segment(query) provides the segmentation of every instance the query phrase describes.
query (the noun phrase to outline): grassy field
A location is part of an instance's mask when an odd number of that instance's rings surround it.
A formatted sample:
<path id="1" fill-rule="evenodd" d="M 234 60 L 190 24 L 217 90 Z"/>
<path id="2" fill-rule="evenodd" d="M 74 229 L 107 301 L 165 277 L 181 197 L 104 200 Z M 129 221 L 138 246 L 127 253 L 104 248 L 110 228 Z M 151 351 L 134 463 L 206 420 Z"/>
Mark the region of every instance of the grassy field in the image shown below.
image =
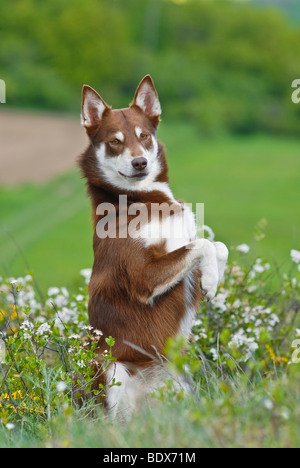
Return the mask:
<path id="1" fill-rule="evenodd" d="M 210 374 L 210 383 L 198 388 L 200 400 L 186 399 L 179 401 L 175 399 L 153 400 L 151 408 L 146 406 L 126 424 L 111 420 L 100 414 L 93 420 L 78 412 L 74 414 L 68 409 L 62 410 L 44 427 L 40 424 L 26 424 L 19 430 L 8 431 L 5 427 L 0 425 L 0 448 L 7 448 L 130 448 L 295 448 L 300 447 L 299 424 L 300 413 L 298 383 L 300 379 L 287 379 L 282 377 L 275 381 L 250 383 L 245 376 L 238 377 L 229 384 L 225 384 L 216 374 Z"/>
<path id="2" fill-rule="evenodd" d="M 205 202 L 205 223 L 213 228 L 217 238 L 231 246 L 246 242 L 252 244 L 254 226 L 261 218 L 267 218 L 266 238 L 261 244 L 259 254 L 271 256 L 284 266 L 292 248 L 299 248 L 299 234 L 300 224 L 298 199 L 300 176 L 299 144 L 296 139 L 258 135 L 249 137 L 237 137 L 225 136 L 211 140 L 202 138 L 193 127 L 181 123 L 169 125 L 162 123 L 158 136 L 167 146 L 171 185 L 175 195 L 190 203 Z M 92 236 L 89 201 L 86 196 L 84 183 L 78 172 L 71 172 L 43 185 L 27 185 L 0 189 L 0 274 L 4 276 L 20 276 L 29 269 L 33 271 L 43 290 L 53 285 L 71 287 L 76 285 L 79 270 L 92 265 Z"/>
<path id="3" fill-rule="evenodd" d="M 181 124 L 162 125 L 159 137 L 166 143 L 169 159 L 171 185 L 176 196 L 190 203 L 205 202 L 205 223 L 213 228 L 217 238 L 223 240 L 230 247 L 247 242 L 252 248 L 247 255 L 230 249 L 230 257 L 224 283 L 213 302 L 200 305 L 198 319 L 185 352 L 176 344 L 169 346 L 168 357 L 178 372 L 189 369 L 189 377 L 194 383 L 193 395 L 176 394 L 167 384 L 125 424 L 109 418 L 88 395 L 86 406 L 78 408 L 73 393 L 74 375 L 79 376 L 87 395 L 91 380 L 91 363 L 94 356 L 87 346 L 88 290 L 78 271 L 92 265 L 92 234 L 89 202 L 86 196 L 84 182 L 77 171 L 62 175 L 44 185 L 30 185 L 0 189 L 1 222 L 0 235 L 0 276 L 22 276 L 32 269 L 44 295 L 43 299 L 30 275 L 11 285 L 10 281 L 0 280 L 0 325 L 6 350 L 5 361 L 0 347 L 0 447 L 193 448 L 198 447 L 300 447 L 299 429 L 300 349 L 300 267 L 299 252 L 291 253 L 291 249 L 299 249 L 299 153 L 297 140 L 260 135 L 242 138 L 226 136 L 211 140 L 201 138 L 193 127 Z M 267 218 L 266 238 L 257 243 L 253 239 L 255 225 L 263 218 Z M 48 291 L 49 286 L 62 286 Z"/>

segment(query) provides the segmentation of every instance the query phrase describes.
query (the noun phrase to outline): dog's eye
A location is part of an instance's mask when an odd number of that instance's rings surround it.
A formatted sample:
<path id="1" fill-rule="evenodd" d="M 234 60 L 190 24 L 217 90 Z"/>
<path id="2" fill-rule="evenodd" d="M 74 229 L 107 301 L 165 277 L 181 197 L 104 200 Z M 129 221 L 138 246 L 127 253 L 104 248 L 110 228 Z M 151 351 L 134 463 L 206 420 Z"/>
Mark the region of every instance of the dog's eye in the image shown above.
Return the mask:
<path id="1" fill-rule="evenodd" d="M 143 132 L 140 136 L 141 141 L 142 140 L 146 140 L 148 137 L 148 135 L 144 133 Z"/>
<path id="2" fill-rule="evenodd" d="M 119 140 L 116 138 L 110 142 L 112 145 L 116 146 L 120 144 L 120 140 Z"/>

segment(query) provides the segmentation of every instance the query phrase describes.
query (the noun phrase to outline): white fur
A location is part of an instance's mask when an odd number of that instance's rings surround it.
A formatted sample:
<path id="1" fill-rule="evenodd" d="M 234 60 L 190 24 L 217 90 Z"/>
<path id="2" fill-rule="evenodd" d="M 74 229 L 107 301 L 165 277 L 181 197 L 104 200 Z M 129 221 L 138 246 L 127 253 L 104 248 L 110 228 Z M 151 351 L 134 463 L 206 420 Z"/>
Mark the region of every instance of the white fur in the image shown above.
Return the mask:
<path id="1" fill-rule="evenodd" d="M 137 126 L 135 128 L 135 132 L 137 137 L 140 138 L 140 137 L 143 132 L 141 128 Z"/>
<path id="2" fill-rule="evenodd" d="M 158 151 L 158 145 L 156 140 L 153 136 L 153 151 L 147 151 L 141 146 L 141 155 L 147 157 L 149 172 L 148 176 L 142 180 L 127 179 L 118 173 L 132 174 L 132 155 L 128 147 L 121 155 L 112 158 L 106 155 L 104 142 L 100 145 L 96 151 L 99 167 L 107 181 L 119 188 L 123 189 L 141 191 L 152 191 L 157 190 L 167 195 L 171 202 L 178 205 L 167 183 L 154 182 L 160 172 L 161 168 L 157 157 Z M 200 253 L 191 251 L 187 257 L 187 267 L 176 280 L 157 288 L 149 302 L 156 296 L 162 294 L 184 278 L 185 274 L 193 267 L 195 258 L 200 261 L 202 290 L 206 293 L 206 297 L 210 300 L 215 296 L 218 285 L 222 279 L 228 254 L 227 248 L 220 243 L 215 245 L 205 239 L 199 239 L 194 242 L 194 247 L 200 249 Z M 191 243 L 196 237 L 196 228 L 194 215 L 189 207 L 185 206 L 182 212 L 172 216 L 168 216 L 161 222 L 156 218 L 141 228 L 136 237 L 142 239 L 146 247 L 166 240 L 167 252 L 171 252 Z"/>
<path id="3" fill-rule="evenodd" d="M 161 166 L 157 157 L 158 151 L 158 145 L 156 140 L 153 136 L 153 149 L 149 152 L 140 144 L 140 155 L 146 158 L 148 163 L 147 167 L 149 171 L 148 176 L 141 180 L 137 179 L 127 178 L 118 173 L 120 172 L 128 176 L 133 175 L 132 161 L 133 157 L 129 149 L 127 147 L 123 153 L 115 157 L 106 156 L 105 145 L 103 142 L 96 150 L 96 154 L 98 165 L 106 180 L 117 188 L 127 190 L 146 191 L 153 190 L 152 185 L 159 174 L 161 170 Z"/>
<path id="4" fill-rule="evenodd" d="M 95 124 L 95 120 L 91 119 L 90 112 L 91 107 L 95 109 L 96 111 L 96 119 L 99 123 L 101 119 L 106 108 L 106 107 L 102 100 L 99 99 L 92 91 L 88 91 L 85 98 L 81 115 L 81 124 L 85 126 L 85 127 L 89 127 Z"/>
<path id="5" fill-rule="evenodd" d="M 224 278 L 224 275 L 228 258 L 228 256 L 229 252 L 227 247 L 221 242 L 214 242 L 214 246 L 216 250 L 218 266 L 219 276 L 219 284 L 223 282 Z"/>
<path id="6" fill-rule="evenodd" d="M 108 387 L 113 383 L 113 379 L 117 382 L 121 382 L 121 386 L 113 386 L 106 391 L 108 408 L 114 417 L 123 420 L 129 418 L 131 414 L 139 408 L 147 395 L 157 391 L 159 387 L 163 386 L 166 380 L 172 378 L 175 392 L 183 389 L 188 393 L 189 387 L 179 376 L 172 373 L 164 366 L 158 363 L 143 370 L 138 371 L 134 376 L 130 375 L 125 365 L 121 363 L 117 362 L 111 364 L 106 371 L 106 384 Z"/>
<path id="7" fill-rule="evenodd" d="M 125 402 L 128 398 L 128 385 L 130 381 L 130 376 L 128 371 L 125 365 L 121 363 L 117 362 L 110 365 L 106 371 L 107 403 L 108 407 L 112 414 L 116 415 L 118 411 L 121 404 Z M 121 385 L 111 386 L 115 383 L 121 383 Z"/>
<path id="8" fill-rule="evenodd" d="M 184 316 L 180 324 L 180 334 L 187 338 L 189 338 L 193 324 L 196 312 L 196 308 L 193 304 L 193 292 L 195 285 L 195 280 L 193 271 L 189 271 L 186 275 L 184 279 L 185 299 L 186 307 L 186 311 Z"/>
<path id="9" fill-rule="evenodd" d="M 196 237 L 196 231 L 195 218 L 194 214 L 188 206 L 184 206 L 181 212 L 165 217 L 162 223 L 156 216 L 151 221 L 151 222 L 142 227 L 139 233 L 138 237 L 144 240 L 145 246 L 149 247 L 153 244 L 161 243 L 162 239 L 166 241 L 166 246 L 167 252 L 171 252 L 192 242 Z M 171 199 L 175 208 L 179 207 L 179 203 Z M 165 193 L 167 192 L 164 187 L 160 186 L 157 188 Z M 165 208 L 172 212 L 172 205 Z M 167 216 L 168 212 L 165 213 Z"/>
<path id="10" fill-rule="evenodd" d="M 148 82 L 144 82 L 141 86 L 141 87 L 136 98 L 136 105 L 138 106 L 145 112 L 149 111 L 146 106 L 146 101 L 150 95 L 152 100 L 151 105 L 152 103 L 150 115 L 157 116 L 161 115 L 161 106 L 158 98 L 152 87 L 150 86 Z"/>
<path id="11" fill-rule="evenodd" d="M 115 134 L 115 138 L 122 142 L 124 142 L 125 137 L 124 136 L 123 132 L 119 131 Z"/>

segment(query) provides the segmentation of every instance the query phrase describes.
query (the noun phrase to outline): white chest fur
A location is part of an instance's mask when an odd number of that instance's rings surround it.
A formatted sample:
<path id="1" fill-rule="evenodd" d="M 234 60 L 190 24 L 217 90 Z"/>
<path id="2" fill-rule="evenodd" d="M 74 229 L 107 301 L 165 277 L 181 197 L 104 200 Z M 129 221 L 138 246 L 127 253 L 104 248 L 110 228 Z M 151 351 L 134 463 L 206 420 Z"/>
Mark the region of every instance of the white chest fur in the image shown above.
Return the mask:
<path id="1" fill-rule="evenodd" d="M 195 216 L 190 207 L 186 205 L 183 206 L 174 200 L 173 206 L 172 204 L 171 207 L 166 204 L 159 207 L 162 216 L 157 216 L 157 211 L 155 210 L 150 222 L 142 227 L 137 236 L 144 241 L 146 247 L 165 241 L 166 243 L 166 249 L 168 253 L 180 248 L 188 244 L 196 239 L 197 229 L 196 230 Z M 176 209 L 172 211 L 172 206 Z"/>
<path id="2" fill-rule="evenodd" d="M 156 216 L 152 217 L 150 222 L 142 227 L 139 233 L 138 237 L 143 240 L 146 247 L 157 244 L 164 240 L 166 244 L 167 253 L 171 252 L 184 246 L 196 239 L 197 233 L 195 217 L 189 205 L 182 205 L 172 197 L 172 202 L 175 208 L 175 213 L 170 211 L 169 217 L 166 212 L 160 219 Z M 189 271 L 184 278 L 185 300 L 185 313 L 180 324 L 179 333 L 188 338 L 190 334 L 196 311 L 193 301 L 193 291 L 195 287 L 193 271 Z M 168 196 L 171 192 L 169 190 Z"/>

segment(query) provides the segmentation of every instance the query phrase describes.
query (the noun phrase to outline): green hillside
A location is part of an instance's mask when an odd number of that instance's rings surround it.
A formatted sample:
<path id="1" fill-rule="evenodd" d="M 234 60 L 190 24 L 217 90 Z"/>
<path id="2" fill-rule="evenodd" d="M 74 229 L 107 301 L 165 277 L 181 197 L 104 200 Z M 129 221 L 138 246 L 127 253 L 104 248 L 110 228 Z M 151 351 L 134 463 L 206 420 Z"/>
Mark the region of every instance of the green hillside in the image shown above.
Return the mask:
<path id="1" fill-rule="evenodd" d="M 217 238 L 226 242 L 229 246 L 252 242 L 254 226 L 263 218 L 267 218 L 266 240 L 260 244 L 260 255 L 271 255 L 280 264 L 288 259 L 290 248 L 299 248 L 299 202 L 298 198 L 300 166 L 298 140 L 289 138 L 261 136 L 236 138 L 228 136 L 213 140 L 202 139 L 195 128 L 181 123 L 163 124 L 159 133 L 160 139 L 166 143 L 170 170 L 171 186 L 176 196 L 190 203 L 205 203 L 205 223 L 213 228 Z M 27 268 L 24 256 L 43 288 L 54 285 L 71 286 L 78 280 L 79 269 L 92 266 L 92 236 L 89 201 L 86 196 L 84 183 L 77 172 L 56 179 L 43 186 L 26 186 L 0 189 L 0 275 L 22 275 Z"/>

